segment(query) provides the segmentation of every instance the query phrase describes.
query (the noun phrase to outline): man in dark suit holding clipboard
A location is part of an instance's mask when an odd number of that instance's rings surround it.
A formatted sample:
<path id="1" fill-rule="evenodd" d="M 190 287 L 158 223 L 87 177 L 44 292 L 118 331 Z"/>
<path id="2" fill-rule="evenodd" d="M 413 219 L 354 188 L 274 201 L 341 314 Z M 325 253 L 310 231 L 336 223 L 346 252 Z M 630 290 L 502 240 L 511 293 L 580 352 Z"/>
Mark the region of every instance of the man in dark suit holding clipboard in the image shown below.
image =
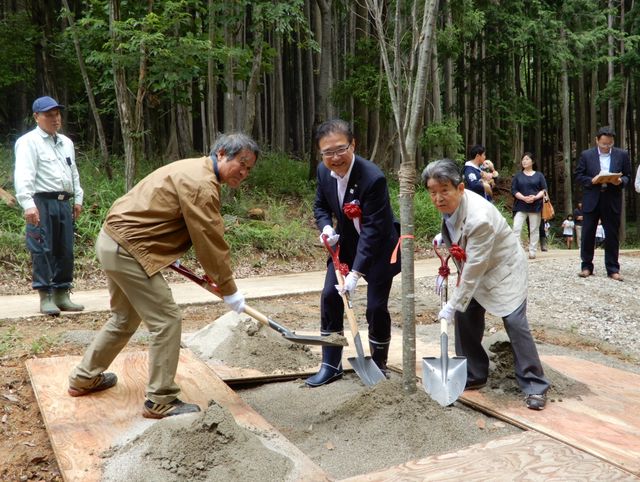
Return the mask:
<path id="1" fill-rule="evenodd" d="M 599 219 L 601 220 L 606 234 L 604 246 L 605 254 L 605 265 L 608 277 L 618 281 L 623 281 L 618 260 L 619 250 L 619 231 L 621 221 L 623 190 L 629 183 L 631 174 L 631 162 L 628 154 L 624 149 L 614 148 L 615 132 L 611 127 L 606 126 L 599 129 L 596 136 L 596 147 L 583 151 L 580 156 L 575 172 L 576 182 L 583 187 L 583 222 L 581 246 L 581 271 L 578 276 L 586 278 L 594 273 L 593 259 L 595 244 L 595 235 Z"/>

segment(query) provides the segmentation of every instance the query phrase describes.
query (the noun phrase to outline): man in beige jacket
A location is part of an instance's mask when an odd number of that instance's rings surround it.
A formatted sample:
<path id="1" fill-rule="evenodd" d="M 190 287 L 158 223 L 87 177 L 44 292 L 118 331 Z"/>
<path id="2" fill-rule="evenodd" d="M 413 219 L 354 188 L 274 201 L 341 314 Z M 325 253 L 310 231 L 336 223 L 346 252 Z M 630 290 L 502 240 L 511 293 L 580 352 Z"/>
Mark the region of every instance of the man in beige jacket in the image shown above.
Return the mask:
<path id="1" fill-rule="evenodd" d="M 244 297 L 237 289 L 231 268 L 229 248 L 225 240 L 220 197 L 222 183 L 235 189 L 246 178 L 257 160 L 259 149 L 255 141 L 242 133 L 223 135 L 216 141 L 210 156 L 176 161 L 155 170 L 112 205 L 96 243 L 97 256 L 107 276 L 112 317 L 93 340 L 80 363 L 70 375 L 68 392 L 72 396 L 80 396 L 114 387 L 117 382 L 116 374 L 105 371 L 143 321 L 150 332 L 149 349 L 149 378 L 142 415 L 148 418 L 158 418 L 200 411 L 199 406 L 181 401 L 178 397 L 180 390 L 175 380 L 179 355 L 181 331 L 181 313 L 161 272 L 193 246 L 196 255 L 207 275 L 217 284 L 225 302 L 236 312 L 244 311 Z"/>
<path id="2" fill-rule="evenodd" d="M 451 298 L 439 313 L 439 319 L 445 318 L 452 324 L 455 318 L 455 333 L 456 355 L 467 357 L 468 389 L 478 389 L 485 386 L 489 372 L 489 358 L 481 343 L 484 332 L 486 311 L 502 318 L 513 349 L 517 382 L 524 393 L 526 406 L 531 409 L 542 410 L 545 406 L 549 382 L 545 379 L 542 366 L 530 331 L 526 314 L 527 288 L 527 261 L 525 253 L 509 225 L 496 207 L 477 194 L 465 189 L 458 166 L 453 161 L 447 159 L 431 162 L 422 172 L 422 180 L 435 206 L 443 215 L 442 231 L 434 242 L 443 243 L 449 248 L 454 244 L 460 246 L 466 254 L 466 261 L 456 262 L 460 277 L 460 281 Z"/>

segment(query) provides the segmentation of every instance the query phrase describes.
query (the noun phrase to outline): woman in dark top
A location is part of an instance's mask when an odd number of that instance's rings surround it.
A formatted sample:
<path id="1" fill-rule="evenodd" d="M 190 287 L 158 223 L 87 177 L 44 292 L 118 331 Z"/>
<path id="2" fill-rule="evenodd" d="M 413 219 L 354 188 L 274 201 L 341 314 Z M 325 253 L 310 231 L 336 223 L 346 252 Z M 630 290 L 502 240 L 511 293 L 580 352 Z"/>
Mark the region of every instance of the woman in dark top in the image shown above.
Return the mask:
<path id="1" fill-rule="evenodd" d="M 543 174 L 533 169 L 534 163 L 531 153 L 527 152 L 521 158 L 522 171 L 514 176 L 512 182 L 511 191 L 514 198 L 513 211 L 514 215 L 513 226 L 514 232 L 519 239 L 525 219 L 528 219 L 530 240 L 529 245 L 529 258 L 534 259 L 536 255 L 539 239 L 539 229 L 541 221 L 541 214 L 544 192 L 547 188 L 547 184 Z"/>

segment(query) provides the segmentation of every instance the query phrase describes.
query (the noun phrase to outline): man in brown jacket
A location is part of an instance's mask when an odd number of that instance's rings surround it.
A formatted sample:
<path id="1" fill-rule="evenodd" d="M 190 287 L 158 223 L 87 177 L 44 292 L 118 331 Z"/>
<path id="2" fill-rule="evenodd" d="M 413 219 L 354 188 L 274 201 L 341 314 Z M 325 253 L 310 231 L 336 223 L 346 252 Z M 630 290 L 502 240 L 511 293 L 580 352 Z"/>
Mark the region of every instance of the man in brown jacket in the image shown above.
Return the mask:
<path id="1" fill-rule="evenodd" d="M 258 145 L 249 137 L 240 133 L 223 135 L 217 139 L 210 156 L 176 161 L 155 170 L 112 205 L 96 243 L 97 256 L 107 276 L 112 317 L 93 340 L 80 363 L 70 374 L 68 394 L 75 397 L 111 388 L 117 383 L 116 374 L 105 372 L 143 320 L 150 333 L 149 350 L 149 378 L 142 415 L 148 418 L 157 418 L 199 411 L 199 406 L 181 401 L 178 397 L 180 390 L 175 380 L 179 355 L 181 331 L 181 313 L 161 272 L 193 246 L 196 255 L 206 273 L 218 286 L 225 302 L 237 313 L 244 311 L 244 297 L 237 289 L 231 268 L 229 248 L 224 238 L 224 226 L 221 210 L 220 192 L 222 183 L 236 189 L 247 176 L 260 155 Z"/>

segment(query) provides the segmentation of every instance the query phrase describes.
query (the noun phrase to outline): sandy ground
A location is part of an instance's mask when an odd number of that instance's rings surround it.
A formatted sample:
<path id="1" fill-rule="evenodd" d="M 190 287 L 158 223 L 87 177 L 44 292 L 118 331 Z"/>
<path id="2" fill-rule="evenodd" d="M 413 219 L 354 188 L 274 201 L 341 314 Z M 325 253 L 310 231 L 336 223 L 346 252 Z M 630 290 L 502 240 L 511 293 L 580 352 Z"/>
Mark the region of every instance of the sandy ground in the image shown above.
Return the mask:
<path id="1" fill-rule="evenodd" d="M 448 408 L 438 407 L 421 389 L 409 397 L 401 392 L 396 375 L 372 389 L 365 388 L 354 373 L 340 381 L 318 389 L 306 389 L 301 380 L 270 384 L 241 391 L 241 396 L 300 448 L 335 477 L 343 477 L 395 464 L 419 456 L 445 452 L 518 430 L 457 404 Z M 640 264 L 635 257 L 621 259 L 627 280 L 622 284 L 609 280 L 600 273 L 586 280 L 577 277 L 577 261 L 539 258 L 530 264 L 529 320 L 541 354 L 568 354 L 639 373 L 639 350 L 633 340 L 638 308 L 637 293 L 640 277 Z M 80 353 L 107 318 L 107 313 L 84 313 L 55 319 L 37 318 L 1 321 L 0 326 L 0 480 L 62 480 L 24 366 L 25 358 Z M 126 447 L 115 447 L 104 456 L 108 471 L 111 462 L 131 457 L 161 471 L 163 480 L 254 480 L 251 472 L 243 472 L 246 463 L 234 460 L 274 460 L 274 474 L 261 473 L 264 480 L 286 480 L 291 466 L 265 445 L 262 434 L 248 433 L 236 426 L 224 411 L 212 406 L 198 415 L 160 423 Z M 291 348 L 271 330 L 244 323 L 230 329 L 227 341 L 205 355 L 212 359 L 273 372 L 317 362 L 317 357 L 301 347 Z M 293 330 L 317 329 L 319 322 L 318 294 L 254 301 L 252 305 Z M 522 399 L 513 379 L 499 319 L 488 317 L 486 329 L 487 348 L 494 351 L 493 370 L 487 388 L 511 399 Z M 439 302 L 432 290 L 433 278 L 416 282 L 416 336 L 431 342 L 438 339 L 438 326 L 434 321 Z M 212 321 L 226 314 L 223 304 L 185 307 L 183 331 L 192 335 L 206 329 Z M 586 389 L 547 369 L 553 384 L 549 403 L 568 397 L 580 397 Z M 393 292 L 390 307 L 395 326 L 400 326 L 399 292 Z M 361 288 L 354 299 L 355 312 L 362 325 L 365 293 Z M 127 349 L 143 349 L 147 339 L 142 329 Z M 146 480 L 114 471 L 112 480 Z M 235 472 L 211 472 L 216 467 Z M 183 452 L 186 445 L 193 458 Z"/>

